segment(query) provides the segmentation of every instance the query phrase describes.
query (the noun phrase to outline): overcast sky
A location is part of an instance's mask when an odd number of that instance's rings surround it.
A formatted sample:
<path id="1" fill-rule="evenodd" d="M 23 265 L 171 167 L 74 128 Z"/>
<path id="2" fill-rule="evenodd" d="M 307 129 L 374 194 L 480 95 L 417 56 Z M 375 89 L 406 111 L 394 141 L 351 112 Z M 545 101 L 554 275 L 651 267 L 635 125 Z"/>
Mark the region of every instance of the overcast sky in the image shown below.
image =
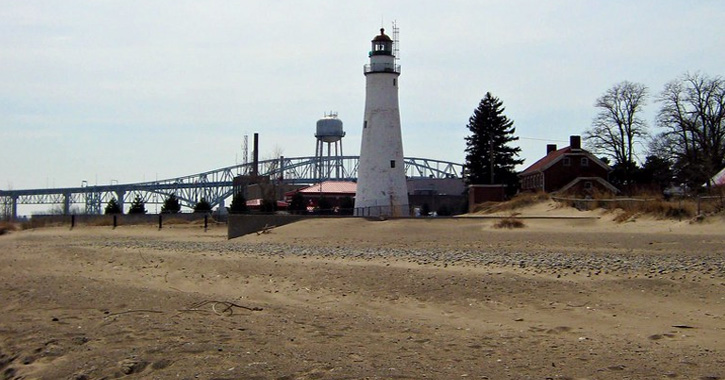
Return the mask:
<path id="1" fill-rule="evenodd" d="M 395 19 L 400 29 L 400 103 L 405 155 L 463 163 L 467 120 L 487 90 L 504 102 L 507 116 L 514 121 L 526 166 L 544 155 L 546 142 L 567 146 L 568 136 L 586 131 L 596 113 L 593 101 L 611 86 L 624 80 L 644 83 L 655 96 L 666 83 L 689 71 L 700 71 L 712 76 L 725 74 L 725 1 L 615 1 L 557 0 L 485 1 L 297 1 L 68 1 L 0 0 L 0 189 L 80 186 L 82 180 L 99 184 L 164 179 L 216 169 L 240 162 L 243 136 L 260 132 L 260 157 L 271 158 L 276 151 L 288 157 L 315 155 L 315 122 L 328 111 L 337 111 L 347 133 L 343 141 L 344 154 L 359 155 L 365 87 L 363 71 L 372 38 Z M 658 106 L 652 97 L 645 110 L 651 126 Z"/>

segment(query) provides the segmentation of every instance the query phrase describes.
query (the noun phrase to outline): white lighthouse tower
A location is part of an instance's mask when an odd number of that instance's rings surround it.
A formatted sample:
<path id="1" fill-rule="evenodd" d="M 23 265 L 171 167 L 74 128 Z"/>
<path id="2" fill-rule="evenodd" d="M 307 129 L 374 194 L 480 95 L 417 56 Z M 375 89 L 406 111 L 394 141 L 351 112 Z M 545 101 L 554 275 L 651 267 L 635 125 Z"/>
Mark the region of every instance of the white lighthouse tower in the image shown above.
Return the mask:
<path id="1" fill-rule="evenodd" d="M 380 29 L 380 34 L 372 40 L 372 49 L 369 54 L 370 62 L 363 68 L 366 79 L 366 96 L 361 148 L 358 170 L 358 180 L 355 201 L 355 216 L 409 216 L 409 206 L 404 163 L 398 97 L 398 78 L 400 74 L 400 68 L 396 63 L 394 52 L 394 41 Z"/>

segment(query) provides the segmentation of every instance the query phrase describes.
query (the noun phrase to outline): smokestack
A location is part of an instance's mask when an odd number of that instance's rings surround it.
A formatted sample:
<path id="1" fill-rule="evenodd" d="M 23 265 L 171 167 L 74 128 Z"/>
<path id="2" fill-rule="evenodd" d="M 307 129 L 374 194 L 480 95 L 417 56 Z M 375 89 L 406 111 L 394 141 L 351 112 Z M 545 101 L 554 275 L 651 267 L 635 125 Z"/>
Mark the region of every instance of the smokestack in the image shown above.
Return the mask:
<path id="1" fill-rule="evenodd" d="M 252 174 L 253 176 L 257 176 L 258 174 L 259 154 L 259 135 L 258 133 L 254 133 L 253 150 L 253 161 Z"/>
<path id="2" fill-rule="evenodd" d="M 556 151 L 557 149 L 557 145 L 555 144 L 547 144 L 546 149 L 547 147 L 547 155 L 551 153 Z"/>
<path id="3" fill-rule="evenodd" d="M 581 136 L 576 135 L 572 135 L 571 137 L 570 135 L 570 148 L 573 150 L 581 150 Z"/>

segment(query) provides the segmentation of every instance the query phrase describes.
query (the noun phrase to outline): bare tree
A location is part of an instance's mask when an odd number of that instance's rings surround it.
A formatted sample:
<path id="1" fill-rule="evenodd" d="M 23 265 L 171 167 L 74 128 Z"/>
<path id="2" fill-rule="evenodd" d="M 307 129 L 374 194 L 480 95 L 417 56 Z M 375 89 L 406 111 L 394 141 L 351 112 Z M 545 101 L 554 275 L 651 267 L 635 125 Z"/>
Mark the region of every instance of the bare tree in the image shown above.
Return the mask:
<path id="1" fill-rule="evenodd" d="M 634 168 L 635 150 L 635 144 L 648 135 L 646 122 L 639 116 L 646 101 L 648 90 L 644 84 L 625 81 L 615 85 L 596 100 L 595 106 L 600 110 L 593 121 L 591 129 L 585 132 L 586 143 L 589 149 L 596 153 L 613 158 L 614 164 L 628 168 Z"/>
<path id="2" fill-rule="evenodd" d="M 712 77 L 699 73 L 692 74 L 688 73 L 680 78 L 668 83 L 658 98 L 661 108 L 657 117 L 657 124 L 665 130 L 660 136 L 669 143 L 669 148 L 676 161 L 676 168 L 684 181 L 698 186 L 706 182 L 725 165 L 725 126 L 722 121 L 725 117 L 725 80 L 720 77 Z"/>

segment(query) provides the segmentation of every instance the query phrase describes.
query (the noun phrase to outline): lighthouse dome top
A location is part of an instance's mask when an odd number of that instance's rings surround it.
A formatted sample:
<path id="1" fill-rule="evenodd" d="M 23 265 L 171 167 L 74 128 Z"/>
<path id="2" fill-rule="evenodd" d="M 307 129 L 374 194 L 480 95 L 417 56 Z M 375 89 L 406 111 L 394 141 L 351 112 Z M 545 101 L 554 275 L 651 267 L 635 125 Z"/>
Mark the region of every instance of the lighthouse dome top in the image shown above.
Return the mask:
<path id="1" fill-rule="evenodd" d="M 393 47 L 394 41 L 388 36 L 384 32 L 384 28 L 380 28 L 380 35 L 376 36 L 372 41 L 372 48 L 369 56 L 393 56 Z"/>
<path id="2" fill-rule="evenodd" d="M 380 31 L 380 35 L 376 36 L 372 41 L 372 42 L 385 41 L 390 41 L 392 42 L 391 38 L 384 33 L 384 28 L 381 28 Z"/>

